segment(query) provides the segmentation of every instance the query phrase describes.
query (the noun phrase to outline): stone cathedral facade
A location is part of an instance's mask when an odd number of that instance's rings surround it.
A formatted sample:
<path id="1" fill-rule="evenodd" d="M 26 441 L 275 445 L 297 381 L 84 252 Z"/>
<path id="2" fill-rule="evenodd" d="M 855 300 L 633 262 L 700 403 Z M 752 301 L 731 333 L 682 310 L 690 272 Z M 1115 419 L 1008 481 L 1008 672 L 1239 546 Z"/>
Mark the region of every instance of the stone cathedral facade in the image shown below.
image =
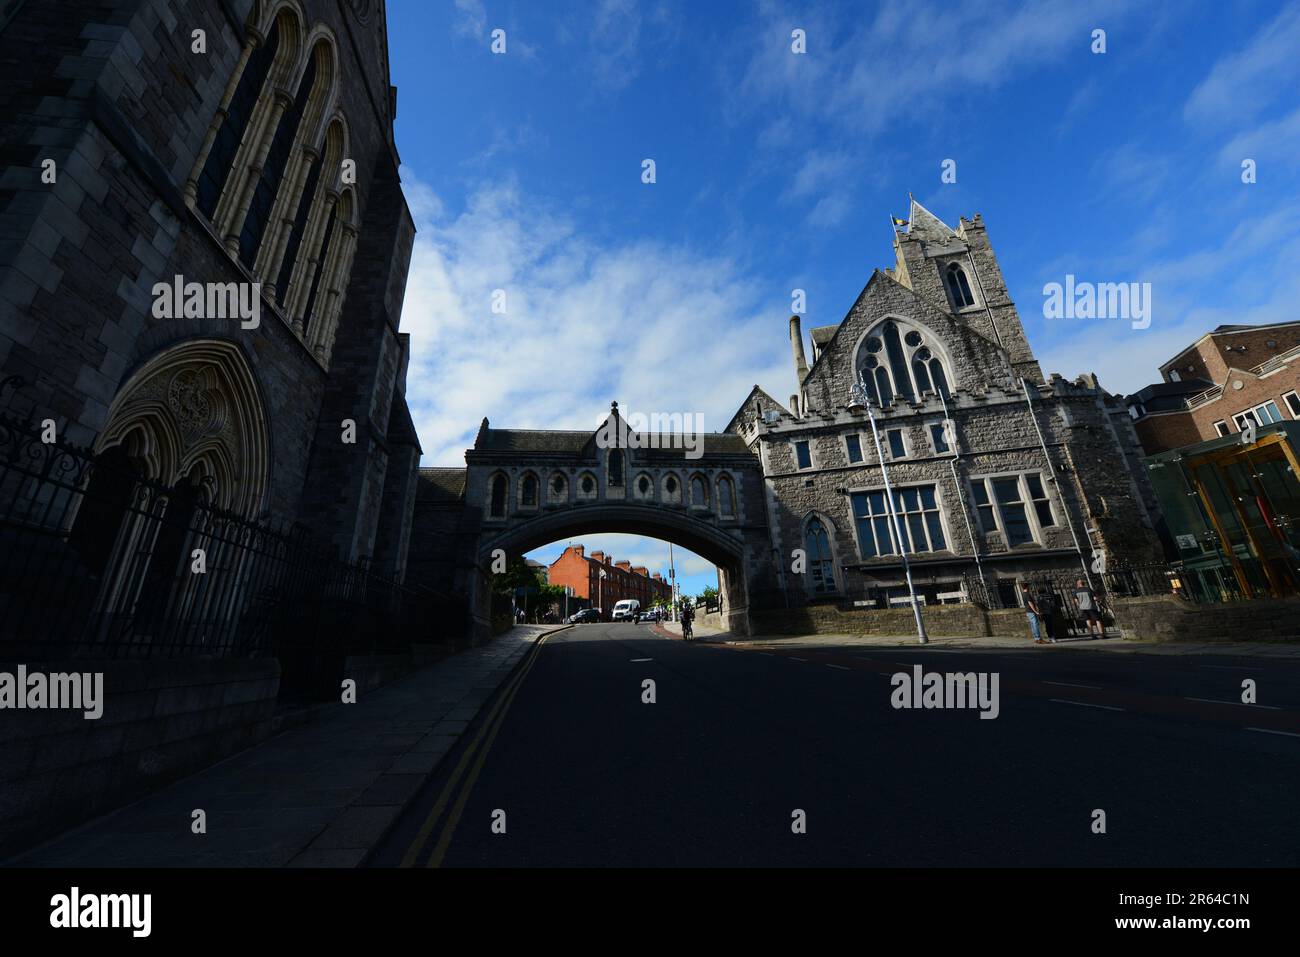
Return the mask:
<path id="1" fill-rule="evenodd" d="M 100 460 L 161 485 L 193 487 L 206 503 L 251 520 L 300 524 L 347 561 L 371 559 L 377 571 L 402 579 L 420 452 L 404 395 L 408 344 L 398 325 L 415 227 L 400 190 L 393 126 L 397 91 L 389 84 L 385 8 L 379 0 L 118 0 L 97 4 L 62 0 L 6 3 L 0 25 L 0 141 L 5 171 L 0 197 L 5 252 L 0 276 L 0 412 L 55 424 L 59 438 L 91 449 Z"/>
<path id="2" fill-rule="evenodd" d="M 907 593 L 900 553 L 907 552 L 918 589 L 930 603 L 968 598 L 975 582 L 1014 607 L 1018 582 L 1035 577 L 1084 576 L 1102 554 L 1111 565 L 1160 559 L 1137 439 L 1123 404 L 1100 387 L 1094 376 L 1043 378 L 979 214 L 951 229 L 913 199 L 906 228 L 895 230 L 894 267 L 875 271 L 848 314 L 837 324 L 813 327 L 807 351 L 799 316 L 789 320 L 796 389 L 783 404 L 756 387 L 728 425 L 761 461 L 766 487 L 769 531 L 782 589 L 793 602 L 832 598 L 880 608 L 902 602 Z M 881 458 L 887 462 L 894 509 L 887 500 Z M 868 405 L 878 421 L 879 451 L 867 412 Z"/>

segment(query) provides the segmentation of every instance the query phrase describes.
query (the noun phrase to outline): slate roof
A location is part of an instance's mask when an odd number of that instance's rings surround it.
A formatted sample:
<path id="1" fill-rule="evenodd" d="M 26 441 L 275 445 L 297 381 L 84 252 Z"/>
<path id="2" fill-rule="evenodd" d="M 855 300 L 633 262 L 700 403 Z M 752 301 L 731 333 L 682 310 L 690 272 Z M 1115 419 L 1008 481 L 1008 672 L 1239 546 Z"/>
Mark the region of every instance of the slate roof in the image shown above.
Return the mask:
<path id="1" fill-rule="evenodd" d="M 831 339 L 838 328 L 838 324 L 833 324 L 812 328 L 809 335 L 820 351 Z"/>
<path id="2" fill-rule="evenodd" d="M 466 480 L 466 468 L 420 468 L 418 472 L 417 500 L 429 502 L 453 502 L 461 500 Z"/>
<path id="3" fill-rule="evenodd" d="M 565 431 L 494 429 L 489 428 L 482 432 L 475 446 L 475 451 L 537 453 L 557 453 L 580 454 L 594 437 L 595 431 Z M 748 453 L 743 437 L 726 433 L 706 433 L 702 436 L 704 454 Z M 654 447 L 651 433 L 639 433 L 641 450 L 660 453 L 687 450 L 684 440 L 669 433 L 658 433 L 658 448 Z"/>

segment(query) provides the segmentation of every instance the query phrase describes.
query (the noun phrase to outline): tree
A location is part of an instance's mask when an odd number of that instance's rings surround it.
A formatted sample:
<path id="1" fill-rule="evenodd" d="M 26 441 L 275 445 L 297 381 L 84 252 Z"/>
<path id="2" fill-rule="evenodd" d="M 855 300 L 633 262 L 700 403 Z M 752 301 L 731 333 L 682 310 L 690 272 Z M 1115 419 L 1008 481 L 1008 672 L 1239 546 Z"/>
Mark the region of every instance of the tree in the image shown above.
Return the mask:
<path id="1" fill-rule="evenodd" d="M 708 605 L 717 604 L 718 592 L 715 587 L 709 586 L 701 593 L 698 600 L 698 604 Z"/>
<path id="2" fill-rule="evenodd" d="M 534 589 L 544 585 L 539 570 L 527 564 L 526 560 L 521 556 L 510 559 L 504 572 L 493 576 L 492 587 L 495 592 L 507 594 L 512 593 L 519 588 L 527 588 Z"/>

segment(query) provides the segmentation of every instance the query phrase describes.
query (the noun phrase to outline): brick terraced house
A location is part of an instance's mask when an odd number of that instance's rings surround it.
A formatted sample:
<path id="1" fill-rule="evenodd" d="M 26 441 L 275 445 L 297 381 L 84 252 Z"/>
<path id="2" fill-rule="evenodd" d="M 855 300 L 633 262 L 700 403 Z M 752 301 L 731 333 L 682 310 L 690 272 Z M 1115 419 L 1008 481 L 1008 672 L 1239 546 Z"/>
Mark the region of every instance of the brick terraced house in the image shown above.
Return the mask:
<path id="1" fill-rule="evenodd" d="M 639 601 L 643 610 L 647 610 L 656 599 L 671 600 L 671 588 L 659 572 L 651 574 L 645 566 L 632 566 L 628 560 L 616 561 L 602 551 L 594 551 L 588 556 L 583 545 L 568 546 L 549 567 L 549 584 L 570 587 L 573 597 L 587 601 L 590 607 L 600 608 L 603 618 L 608 619 L 615 604 L 623 599 L 634 599 Z"/>

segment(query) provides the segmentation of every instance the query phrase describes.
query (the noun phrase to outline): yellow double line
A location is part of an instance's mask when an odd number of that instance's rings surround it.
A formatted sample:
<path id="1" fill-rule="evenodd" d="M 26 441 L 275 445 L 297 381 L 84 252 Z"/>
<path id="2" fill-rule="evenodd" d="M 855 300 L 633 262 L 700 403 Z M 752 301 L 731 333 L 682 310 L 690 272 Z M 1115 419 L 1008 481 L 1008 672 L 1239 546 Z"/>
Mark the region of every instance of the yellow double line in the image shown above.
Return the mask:
<path id="1" fill-rule="evenodd" d="M 496 736 L 515 697 L 524 680 L 536 661 L 543 644 L 555 631 L 542 636 L 528 653 L 527 658 L 500 696 L 470 744 L 465 750 L 429 814 L 403 858 L 400 867 L 407 868 L 413 867 L 448 805 L 468 766 L 469 772 L 440 834 L 426 866 L 432 868 L 439 867 L 447 851 L 464 808 Z"/>

